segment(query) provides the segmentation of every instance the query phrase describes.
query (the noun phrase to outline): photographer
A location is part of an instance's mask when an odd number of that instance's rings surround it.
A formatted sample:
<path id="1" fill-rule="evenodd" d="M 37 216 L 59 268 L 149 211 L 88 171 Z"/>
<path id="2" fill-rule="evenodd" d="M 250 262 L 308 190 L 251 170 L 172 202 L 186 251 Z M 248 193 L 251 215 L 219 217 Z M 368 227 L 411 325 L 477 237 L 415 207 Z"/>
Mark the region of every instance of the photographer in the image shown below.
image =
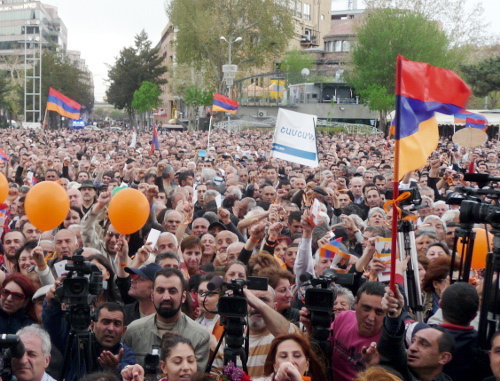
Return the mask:
<path id="1" fill-rule="evenodd" d="M 95 316 L 89 328 L 95 339 L 91 349 L 94 357 L 92 363 L 88 365 L 92 371 L 101 371 L 103 370 L 118 373 L 127 365 L 131 364 L 135 364 L 136 360 L 134 351 L 120 342 L 127 328 L 124 324 L 124 316 L 123 307 L 116 303 L 108 302 L 99 306 L 95 311 Z M 55 297 L 56 285 L 47 294 L 44 303 L 42 317 L 44 326 L 49 333 L 53 344 L 64 354 L 66 358 L 72 354 L 64 353 L 66 349 L 66 343 L 70 330 L 68 323 L 64 317 L 60 302 Z M 77 369 L 77 361 L 70 362 L 71 366 L 65 376 L 66 380 L 76 380 L 79 374 L 81 375 L 85 374 L 85 366 L 88 364 L 81 364 L 81 368 Z M 78 342 L 74 342 L 73 348 L 69 349 L 72 353 L 78 353 Z"/>
<path id="2" fill-rule="evenodd" d="M 275 293 L 271 286 L 267 286 L 269 290 L 265 291 L 244 289 L 243 292 L 248 302 L 249 351 L 247 361 L 248 373 L 250 377 L 260 377 L 264 376 L 264 368 L 265 356 L 268 352 L 271 344 L 275 337 L 281 334 L 298 333 L 300 332 L 298 328 L 275 310 L 276 306 L 276 298 Z M 221 345 L 214 362 L 213 370 L 218 373 L 222 368 L 224 362 L 223 353 L 224 345 Z"/>

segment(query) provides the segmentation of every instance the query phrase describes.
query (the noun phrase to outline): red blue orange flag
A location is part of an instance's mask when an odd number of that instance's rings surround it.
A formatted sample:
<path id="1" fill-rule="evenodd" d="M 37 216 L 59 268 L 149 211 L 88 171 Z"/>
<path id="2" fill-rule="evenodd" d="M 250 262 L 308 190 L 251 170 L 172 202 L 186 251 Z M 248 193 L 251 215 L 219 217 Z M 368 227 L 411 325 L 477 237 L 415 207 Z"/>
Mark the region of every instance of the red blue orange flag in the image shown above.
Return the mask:
<path id="1" fill-rule="evenodd" d="M 464 123 L 467 127 L 480 129 L 484 131 L 487 129 L 487 125 L 488 121 L 483 115 L 476 113 L 463 109 L 454 114 L 454 123 Z"/>
<path id="2" fill-rule="evenodd" d="M 232 114 L 236 114 L 237 109 L 238 111 L 239 103 L 235 100 L 233 100 L 228 97 L 225 96 L 220 94 L 214 93 L 213 98 L 214 96 L 212 111 L 214 112 L 218 111 L 227 112 Z"/>
<path id="3" fill-rule="evenodd" d="M 319 248 L 319 256 L 322 258 L 332 258 L 339 252 L 343 253 L 345 249 L 345 246 L 341 243 L 335 240 L 332 240 L 332 241 L 325 245 Z"/>
<path id="4" fill-rule="evenodd" d="M 427 164 L 427 157 L 436 149 L 439 140 L 438 125 L 434 113 L 437 112 L 452 115 L 464 108 L 471 93 L 469 88 L 456 73 L 450 70 L 432 66 L 425 63 L 410 61 L 399 55 L 397 60 L 395 134 L 396 143 L 395 162 L 395 180 L 401 179 L 405 174 Z"/>
<path id="5" fill-rule="evenodd" d="M 155 150 L 159 150 L 160 148 L 159 138 L 158 136 L 157 127 L 155 124 L 153 127 L 152 139 L 151 143 L 150 154 L 154 152 Z"/>
<path id="6" fill-rule="evenodd" d="M 54 111 L 58 113 L 62 116 L 72 119 L 79 119 L 80 115 L 81 105 L 72 99 L 67 97 L 61 93 L 51 87 L 50 86 L 46 109 L 52 111 Z"/>
<path id="7" fill-rule="evenodd" d="M 0 160 L 4 162 L 7 162 L 9 159 L 6 153 L 5 152 L 1 147 L 0 149 Z"/>

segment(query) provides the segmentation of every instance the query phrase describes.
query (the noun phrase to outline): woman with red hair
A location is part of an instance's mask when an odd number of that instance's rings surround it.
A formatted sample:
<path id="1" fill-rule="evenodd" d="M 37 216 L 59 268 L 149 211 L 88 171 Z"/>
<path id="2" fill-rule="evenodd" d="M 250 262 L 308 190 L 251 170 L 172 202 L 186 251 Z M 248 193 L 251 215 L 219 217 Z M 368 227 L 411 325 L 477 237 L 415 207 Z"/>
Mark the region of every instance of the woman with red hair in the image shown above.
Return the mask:
<path id="1" fill-rule="evenodd" d="M 3 282 L 0 291 L 0 333 L 10 334 L 14 334 L 22 327 L 33 324 L 36 321 L 34 307 L 32 300 L 35 290 L 31 281 L 27 276 L 20 273 L 13 273 L 6 278 Z"/>

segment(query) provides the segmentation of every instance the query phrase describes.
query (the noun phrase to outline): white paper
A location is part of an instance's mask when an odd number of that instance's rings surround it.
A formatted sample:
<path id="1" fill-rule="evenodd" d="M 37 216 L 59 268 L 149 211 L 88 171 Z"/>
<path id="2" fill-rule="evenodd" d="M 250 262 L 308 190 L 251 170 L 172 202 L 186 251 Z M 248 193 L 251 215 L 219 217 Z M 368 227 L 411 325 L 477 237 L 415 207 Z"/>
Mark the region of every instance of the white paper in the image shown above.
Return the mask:
<path id="1" fill-rule="evenodd" d="M 67 265 L 67 260 L 62 260 L 64 261 L 56 262 L 54 265 L 55 270 L 58 278 L 62 276 L 67 274 L 69 272 L 65 269 L 66 263 Z"/>
<path id="2" fill-rule="evenodd" d="M 160 234 L 161 233 L 159 230 L 155 229 L 151 229 L 146 240 L 146 243 L 151 243 L 151 247 L 155 248 Z"/>

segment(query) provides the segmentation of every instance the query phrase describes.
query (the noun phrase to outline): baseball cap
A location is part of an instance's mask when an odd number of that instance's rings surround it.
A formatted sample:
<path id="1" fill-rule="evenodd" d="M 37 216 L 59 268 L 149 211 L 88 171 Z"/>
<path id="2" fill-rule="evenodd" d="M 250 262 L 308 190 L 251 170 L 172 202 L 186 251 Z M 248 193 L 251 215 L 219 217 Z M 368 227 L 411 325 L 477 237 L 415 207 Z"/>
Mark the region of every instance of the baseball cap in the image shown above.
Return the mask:
<path id="1" fill-rule="evenodd" d="M 125 269 L 124 269 L 127 273 L 134 274 L 141 276 L 141 277 L 149 279 L 153 281 L 155 276 L 156 272 L 163 269 L 164 268 L 155 263 L 151 263 L 147 265 L 138 269 L 129 267 L 125 267 Z"/>

